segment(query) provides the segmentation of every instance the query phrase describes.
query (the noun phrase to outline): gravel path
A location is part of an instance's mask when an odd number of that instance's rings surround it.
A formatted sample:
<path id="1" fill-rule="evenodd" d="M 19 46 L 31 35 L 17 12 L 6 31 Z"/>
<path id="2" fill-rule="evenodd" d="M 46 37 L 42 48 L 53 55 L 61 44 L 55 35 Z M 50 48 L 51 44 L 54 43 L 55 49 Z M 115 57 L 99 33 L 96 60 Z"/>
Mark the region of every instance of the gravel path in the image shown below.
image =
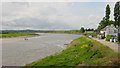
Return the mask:
<path id="1" fill-rule="evenodd" d="M 120 53 L 119 48 L 120 50 L 120 45 L 119 45 L 116 43 L 106 41 L 103 39 L 93 38 L 93 39 L 98 41 L 107 46 L 108 46 L 116 52 Z"/>

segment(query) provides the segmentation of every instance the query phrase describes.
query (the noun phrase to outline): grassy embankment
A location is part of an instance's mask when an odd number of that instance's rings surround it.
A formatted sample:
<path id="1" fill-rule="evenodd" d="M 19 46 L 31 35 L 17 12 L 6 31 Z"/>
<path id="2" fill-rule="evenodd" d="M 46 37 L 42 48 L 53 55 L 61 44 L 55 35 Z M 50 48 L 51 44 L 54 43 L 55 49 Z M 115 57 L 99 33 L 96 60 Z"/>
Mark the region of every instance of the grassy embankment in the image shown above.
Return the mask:
<path id="1" fill-rule="evenodd" d="M 37 35 L 39 34 L 31 33 L 10 33 L 6 34 L 0 34 L 0 37 L 11 37 L 24 36 L 29 36 L 33 35 Z"/>
<path id="2" fill-rule="evenodd" d="M 30 66 L 32 68 L 37 68 L 37 66 L 79 66 L 84 64 L 87 65 L 117 65 L 118 63 L 118 53 L 114 52 L 113 50 L 106 46 L 102 44 L 101 43 L 89 38 L 85 36 L 78 38 L 73 41 L 69 44 L 67 49 L 63 50 L 62 52 L 56 53 L 56 54 L 45 57 L 45 58 L 38 61 L 33 62 L 29 64 L 27 64 L 25 68 L 28 66 Z"/>

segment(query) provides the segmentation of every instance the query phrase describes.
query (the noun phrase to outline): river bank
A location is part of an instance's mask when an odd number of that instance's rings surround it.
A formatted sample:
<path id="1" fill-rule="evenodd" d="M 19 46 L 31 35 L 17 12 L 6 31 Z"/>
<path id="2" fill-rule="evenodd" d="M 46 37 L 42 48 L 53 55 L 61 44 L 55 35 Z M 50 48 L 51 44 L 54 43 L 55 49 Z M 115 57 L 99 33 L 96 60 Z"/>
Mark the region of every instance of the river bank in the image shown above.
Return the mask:
<path id="1" fill-rule="evenodd" d="M 22 37 L 27 36 L 34 36 L 39 34 L 33 33 L 8 33 L 6 34 L 0 34 L 0 38 L 8 38 L 17 37 L 22 36 L 20 37 L 24 36 Z"/>
<path id="2" fill-rule="evenodd" d="M 4 37 L 0 38 L 2 41 L 13 40 L 25 40 L 25 38 L 29 38 L 27 39 L 34 37 L 39 37 L 41 35 L 33 35 L 29 36 L 23 36 L 11 37 Z"/>
<path id="3" fill-rule="evenodd" d="M 30 38 L 40 36 L 42 35 L 35 33 L 11 33 L 9 34 L 0 34 L 0 38 L 2 41 L 15 40 L 25 40 L 25 38 Z"/>
<path id="4" fill-rule="evenodd" d="M 27 64 L 25 68 L 28 66 L 33 68 L 37 68 L 37 66 L 49 66 L 47 67 L 52 66 L 65 66 L 63 67 L 68 66 L 66 67 L 71 66 L 80 66 L 85 65 L 89 66 L 93 65 L 92 66 L 94 65 L 97 66 L 95 65 L 104 66 L 118 66 L 119 62 L 117 61 L 119 60 L 118 57 L 118 53 L 115 52 L 107 46 L 104 45 L 99 42 L 84 36 L 79 38 L 78 38 L 73 41 L 69 44 L 67 49 L 64 50 L 59 53 L 57 53 L 53 55 L 48 56 L 38 61 L 33 62 L 29 64 Z"/>

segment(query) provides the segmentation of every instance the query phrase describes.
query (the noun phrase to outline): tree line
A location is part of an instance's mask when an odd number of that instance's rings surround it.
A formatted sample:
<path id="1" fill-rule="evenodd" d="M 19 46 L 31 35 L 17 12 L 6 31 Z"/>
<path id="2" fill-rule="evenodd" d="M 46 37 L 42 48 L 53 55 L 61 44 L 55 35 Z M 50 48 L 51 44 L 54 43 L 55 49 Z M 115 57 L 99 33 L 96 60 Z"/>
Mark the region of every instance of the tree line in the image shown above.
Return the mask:
<path id="1" fill-rule="evenodd" d="M 96 31 L 92 28 L 84 29 L 84 27 L 81 27 L 80 32 L 83 33 L 86 31 Z"/>

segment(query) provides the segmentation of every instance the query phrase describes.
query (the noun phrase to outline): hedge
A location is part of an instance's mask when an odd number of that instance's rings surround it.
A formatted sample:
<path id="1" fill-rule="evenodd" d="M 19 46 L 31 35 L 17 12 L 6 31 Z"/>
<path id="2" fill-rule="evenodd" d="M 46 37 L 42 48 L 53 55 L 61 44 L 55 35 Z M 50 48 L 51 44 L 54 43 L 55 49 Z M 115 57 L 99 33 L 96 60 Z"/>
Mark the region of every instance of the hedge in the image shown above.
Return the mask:
<path id="1" fill-rule="evenodd" d="M 106 40 L 107 41 L 111 41 L 109 40 L 113 38 L 111 37 L 115 37 L 112 35 L 107 35 Z"/>

